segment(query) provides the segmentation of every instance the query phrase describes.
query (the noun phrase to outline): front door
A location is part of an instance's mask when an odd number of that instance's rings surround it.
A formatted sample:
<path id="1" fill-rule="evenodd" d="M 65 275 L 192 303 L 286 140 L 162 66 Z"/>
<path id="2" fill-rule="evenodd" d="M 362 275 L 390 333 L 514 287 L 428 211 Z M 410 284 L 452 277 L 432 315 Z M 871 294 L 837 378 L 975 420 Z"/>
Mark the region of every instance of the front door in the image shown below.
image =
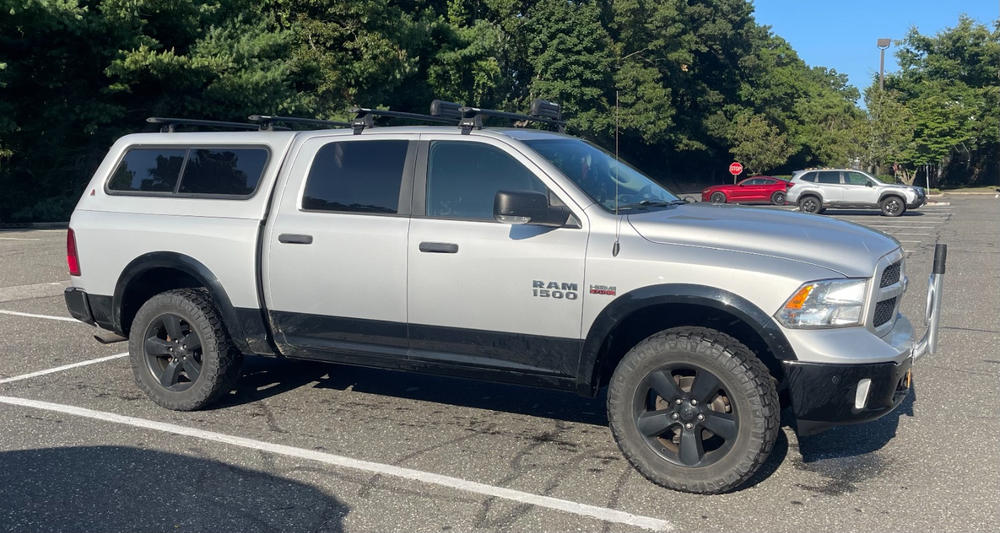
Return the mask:
<path id="1" fill-rule="evenodd" d="M 564 376 L 575 375 L 579 356 L 585 255 L 588 235 L 586 217 L 529 159 L 495 139 L 443 136 L 421 136 L 427 140 L 418 159 L 414 189 L 414 211 L 407 244 L 409 333 L 412 358 L 454 365 L 501 368 L 525 373 Z M 579 220 L 579 226 L 558 228 L 500 223 L 493 219 L 493 200 L 498 190 L 545 192 L 551 201 L 569 205 Z"/>
<path id="2" fill-rule="evenodd" d="M 411 178 L 416 145 L 401 135 L 366 135 L 362 137 L 350 135 L 309 139 L 301 147 L 285 182 L 278 183 L 280 197 L 276 201 L 277 212 L 266 232 L 263 254 L 264 293 L 276 342 L 283 354 L 365 362 L 371 357 L 406 358 L 406 262 Z"/>
<path id="3" fill-rule="evenodd" d="M 877 205 L 878 195 L 874 182 L 867 176 L 859 172 L 849 171 L 844 171 L 844 204 L 869 205 Z"/>

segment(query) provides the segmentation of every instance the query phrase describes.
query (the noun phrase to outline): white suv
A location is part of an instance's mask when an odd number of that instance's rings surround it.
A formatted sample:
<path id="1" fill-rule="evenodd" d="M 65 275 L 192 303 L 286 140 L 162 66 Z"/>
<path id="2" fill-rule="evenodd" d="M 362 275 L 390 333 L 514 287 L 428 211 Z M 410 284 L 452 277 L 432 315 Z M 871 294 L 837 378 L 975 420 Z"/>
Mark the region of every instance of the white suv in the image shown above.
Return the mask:
<path id="1" fill-rule="evenodd" d="M 821 213 L 827 208 L 879 208 L 884 216 L 900 216 L 908 209 L 914 209 L 926 203 L 926 195 L 923 188 L 914 186 L 887 184 L 880 181 L 863 172 L 849 169 L 824 169 L 822 170 L 801 170 L 794 173 L 791 181 L 795 186 L 788 189 L 786 202 L 798 205 L 801 211 L 809 213 Z"/>

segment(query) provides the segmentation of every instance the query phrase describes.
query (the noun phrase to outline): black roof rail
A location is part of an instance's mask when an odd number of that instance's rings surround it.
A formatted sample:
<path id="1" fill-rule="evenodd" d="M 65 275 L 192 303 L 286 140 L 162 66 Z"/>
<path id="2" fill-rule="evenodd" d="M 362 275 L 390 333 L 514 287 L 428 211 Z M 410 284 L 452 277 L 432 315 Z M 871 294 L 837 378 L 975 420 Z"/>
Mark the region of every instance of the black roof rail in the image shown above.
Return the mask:
<path id="1" fill-rule="evenodd" d="M 536 99 L 532 102 L 530 114 L 527 115 L 460 105 L 456 103 L 438 100 L 434 100 L 431 105 L 431 111 L 432 115 L 443 117 L 459 117 L 463 134 L 469 134 L 472 129 L 482 129 L 484 118 L 501 118 L 515 121 L 536 122 L 556 126 L 560 133 L 565 132 L 565 122 L 561 118 L 561 106 L 557 103 L 540 99 Z"/>
<path id="2" fill-rule="evenodd" d="M 260 129 L 258 124 L 238 122 L 192 119 L 160 117 L 150 117 L 146 119 L 147 123 L 160 125 L 160 132 L 174 132 L 176 127 L 184 125 L 192 126 L 233 129 L 256 130 Z"/>
<path id="3" fill-rule="evenodd" d="M 376 109 L 372 108 L 355 108 L 351 110 L 356 115 L 351 124 L 354 129 L 354 134 L 359 134 L 366 128 L 374 127 L 374 117 L 380 117 L 397 118 L 427 122 L 455 124 L 459 117 L 450 118 L 438 116 L 415 113 Z"/>
<path id="4" fill-rule="evenodd" d="M 346 122 L 296 117 L 265 115 L 254 114 L 248 117 L 249 120 L 258 124 L 260 129 L 269 131 L 276 129 L 274 123 L 297 124 L 302 124 L 316 126 L 320 126 L 324 129 L 333 128 L 346 128 L 351 127 L 351 124 Z"/>

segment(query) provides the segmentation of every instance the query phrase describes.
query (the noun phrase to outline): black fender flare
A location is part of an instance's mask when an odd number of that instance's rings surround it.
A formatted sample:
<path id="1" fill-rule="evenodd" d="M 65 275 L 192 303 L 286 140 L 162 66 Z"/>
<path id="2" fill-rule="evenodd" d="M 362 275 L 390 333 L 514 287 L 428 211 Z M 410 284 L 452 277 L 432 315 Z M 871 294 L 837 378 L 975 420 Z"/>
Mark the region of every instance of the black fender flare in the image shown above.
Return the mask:
<path id="1" fill-rule="evenodd" d="M 208 267 L 191 257 L 180 253 L 162 251 L 144 254 L 132 260 L 123 270 L 118 279 L 112 299 L 113 320 L 116 331 L 127 336 L 128 332 L 123 332 L 122 316 L 123 302 L 126 290 L 135 278 L 150 270 L 158 268 L 168 268 L 182 272 L 192 277 L 207 289 L 221 316 L 223 322 L 234 344 L 244 353 L 249 351 L 246 335 L 235 309 L 221 283 Z"/>
<path id="2" fill-rule="evenodd" d="M 781 329 L 772 317 L 748 300 L 731 292 L 715 287 L 692 284 L 657 284 L 636 289 L 618 297 L 602 310 L 592 324 L 582 346 L 578 376 L 578 392 L 592 396 L 599 385 L 597 373 L 600 351 L 605 341 L 614 328 L 631 314 L 644 308 L 665 304 L 685 304 L 703 306 L 723 311 L 748 324 L 761 337 L 775 357 L 781 361 L 797 361 L 794 351 Z"/>
<path id="3" fill-rule="evenodd" d="M 802 201 L 805 197 L 812 196 L 816 197 L 820 201 L 821 207 L 827 204 L 823 196 L 818 190 L 814 190 L 810 189 L 800 193 L 796 202 L 796 205 Z"/>
<path id="4" fill-rule="evenodd" d="M 887 191 L 880 194 L 879 198 L 877 203 L 879 204 L 883 201 L 890 196 L 895 196 L 899 198 L 903 201 L 904 205 L 909 203 L 904 192 L 894 191 Z"/>

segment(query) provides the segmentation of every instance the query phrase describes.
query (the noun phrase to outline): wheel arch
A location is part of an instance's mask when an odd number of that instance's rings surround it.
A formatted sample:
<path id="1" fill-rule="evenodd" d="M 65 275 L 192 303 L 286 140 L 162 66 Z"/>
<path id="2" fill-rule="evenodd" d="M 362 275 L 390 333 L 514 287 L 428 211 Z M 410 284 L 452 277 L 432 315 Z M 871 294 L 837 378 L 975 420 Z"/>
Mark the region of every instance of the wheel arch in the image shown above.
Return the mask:
<path id="1" fill-rule="evenodd" d="M 883 201 L 889 197 L 895 196 L 905 203 L 908 203 L 904 193 L 897 191 L 887 191 L 880 194 L 878 201 L 879 205 Z"/>
<path id="2" fill-rule="evenodd" d="M 578 372 L 578 392 L 592 397 L 610 377 L 618 363 L 632 346 L 652 334 L 672 327 L 685 326 L 699 326 L 712 327 L 728 334 L 747 345 L 764 363 L 774 377 L 780 381 L 783 376 L 781 361 L 796 360 L 794 350 L 777 324 L 769 315 L 748 300 L 726 290 L 708 286 L 689 284 L 662 284 L 636 289 L 619 297 L 605 308 L 594 321 L 583 344 Z"/>
<path id="3" fill-rule="evenodd" d="M 127 336 L 133 319 L 139 308 L 154 295 L 170 289 L 203 287 L 207 289 L 234 344 L 243 352 L 251 351 L 247 339 L 243 325 L 222 284 L 209 268 L 192 257 L 180 253 L 163 251 L 144 254 L 132 260 L 123 270 L 118 279 L 112 299 L 113 320 L 114 330 L 121 335 Z"/>

